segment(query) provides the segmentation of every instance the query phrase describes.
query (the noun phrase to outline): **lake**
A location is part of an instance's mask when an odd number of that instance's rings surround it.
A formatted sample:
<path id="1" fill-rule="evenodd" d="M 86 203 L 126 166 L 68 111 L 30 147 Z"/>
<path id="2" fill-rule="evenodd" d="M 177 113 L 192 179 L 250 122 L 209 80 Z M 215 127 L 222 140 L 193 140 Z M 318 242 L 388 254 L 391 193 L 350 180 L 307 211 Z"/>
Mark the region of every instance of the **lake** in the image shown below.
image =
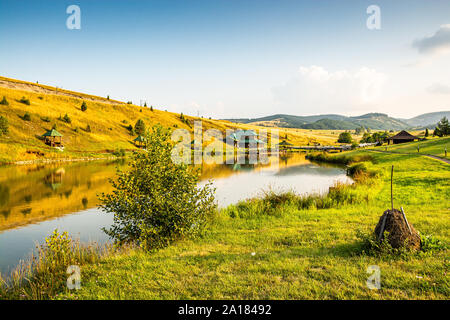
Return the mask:
<path id="1" fill-rule="evenodd" d="M 127 165 L 125 161 L 94 161 L 90 162 L 63 163 L 40 165 L 0 167 L 0 272 L 4 275 L 9 273 L 20 261 L 28 257 L 37 244 L 56 229 L 60 231 L 68 231 L 71 236 L 85 242 L 92 241 L 103 243 L 109 240 L 100 228 L 110 226 L 112 222 L 112 214 L 107 214 L 98 209 L 98 194 L 113 191 L 108 179 L 114 178 L 117 168 L 126 169 Z M 326 165 L 319 165 L 306 160 L 302 152 L 279 156 L 270 156 L 268 164 L 249 164 L 247 160 L 239 161 L 244 163 L 227 165 L 205 164 L 200 166 L 202 172 L 200 185 L 213 181 L 219 206 L 223 207 L 241 200 L 261 195 L 262 190 L 291 190 L 300 194 L 319 192 L 326 192 L 335 181 L 351 182 L 342 168 Z"/>

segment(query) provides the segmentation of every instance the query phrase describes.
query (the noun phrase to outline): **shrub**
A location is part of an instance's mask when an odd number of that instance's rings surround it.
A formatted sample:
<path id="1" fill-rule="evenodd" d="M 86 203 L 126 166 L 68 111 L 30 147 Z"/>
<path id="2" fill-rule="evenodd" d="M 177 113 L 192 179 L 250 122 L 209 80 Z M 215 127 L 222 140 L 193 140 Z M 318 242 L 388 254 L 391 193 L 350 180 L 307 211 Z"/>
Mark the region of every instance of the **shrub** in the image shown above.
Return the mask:
<path id="1" fill-rule="evenodd" d="M 69 118 L 68 114 L 64 114 L 66 115 L 62 118 L 62 122 L 63 121 L 67 123 L 71 123 L 72 122 L 70 116 Z"/>
<path id="2" fill-rule="evenodd" d="M 124 149 L 117 149 L 119 150 L 115 150 L 113 153 L 114 156 L 119 157 L 123 157 L 127 154 L 126 153 Z"/>
<path id="3" fill-rule="evenodd" d="M 28 105 L 30 105 L 30 100 L 24 97 L 23 97 L 18 101 L 21 103 Z"/>
<path id="4" fill-rule="evenodd" d="M 48 123 L 49 122 L 51 121 L 49 117 L 45 116 L 46 117 L 42 117 L 41 120 Z"/>
<path id="5" fill-rule="evenodd" d="M 85 131 L 87 132 L 91 132 L 91 126 L 88 124 L 86 127 Z"/>
<path id="6" fill-rule="evenodd" d="M 4 95 L 3 98 L 0 102 L 0 105 L 4 105 L 8 106 L 9 104 L 9 103 Z"/>
<path id="7" fill-rule="evenodd" d="M 352 143 L 353 140 L 350 132 L 343 132 L 339 134 L 338 141 L 336 142 L 343 143 Z"/>
<path id="8" fill-rule="evenodd" d="M 87 110 L 87 106 L 85 102 L 83 100 L 83 102 L 81 106 L 81 111 L 85 112 Z"/>
<path id="9" fill-rule="evenodd" d="M 0 116 L 0 136 L 8 133 L 9 127 L 8 121 L 6 117 Z"/>
<path id="10" fill-rule="evenodd" d="M 173 146 L 170 131 L 158 125 L 152 128 L 152 133 L 147 136 L 148 146 L 147 152 L 135 154 L 128 171 L 124 172 L 119 171 L 116 180 L 112 181 L 114 191 L 110 194 L 103 194 L 100 198 L 102 202 L 101 208 L 105 211 L 114 213 L 114 222 L 111 228 L 103 230 L 118 243 L 135 243 L 147 250 L 151 250 L 165 247 L 180 238 L 197 236 L 202 233 L 209 219 L 216 210 L 214 191 L 209 183 L 203 187 L 198 187 L 199 175 L 198 170 L 183 164 L 177 164 L 172 161 L 171 154 Z"/>
<path id="11" fill-rule="evenodd" d="M 27 111 L 22 118 L 24 121 L 31 121 L 31 116 Z"/>
<path id="12" fill-rule="evenodd" d="M 53 130 L 57 130 L 57 123 L 54 123 L 52 127 Z"/>
<path id="13" fill-rule="evenodd" d="M 145 122 L 141 119 L 139 119 L 136 123 L 134 129 L 135 133 L 138 135 L 145 135 L 146 131 L 146 127 Z"/>
<path id="14" fill-rule="evenodd" d="M 150 106 L 150 110 L 153 111 L 153 106 Z"/>

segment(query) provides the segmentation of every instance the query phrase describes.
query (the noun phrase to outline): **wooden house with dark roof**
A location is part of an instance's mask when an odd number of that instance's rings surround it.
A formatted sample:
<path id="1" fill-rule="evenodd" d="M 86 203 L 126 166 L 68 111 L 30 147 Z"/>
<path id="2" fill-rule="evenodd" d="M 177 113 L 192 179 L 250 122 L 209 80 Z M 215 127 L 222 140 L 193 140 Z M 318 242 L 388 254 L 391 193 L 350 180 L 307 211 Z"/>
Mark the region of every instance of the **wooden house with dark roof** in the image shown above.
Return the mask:
<path id="1" fill-rule="evenodd" d="M 395 135 L 389 138 L 388 137 L 389 144 L 397 144 L 401 143 L 412 142 L 419 139 L 419 138 L 411 134 L 404 130 L 402 130 L 402 131 Z"/>

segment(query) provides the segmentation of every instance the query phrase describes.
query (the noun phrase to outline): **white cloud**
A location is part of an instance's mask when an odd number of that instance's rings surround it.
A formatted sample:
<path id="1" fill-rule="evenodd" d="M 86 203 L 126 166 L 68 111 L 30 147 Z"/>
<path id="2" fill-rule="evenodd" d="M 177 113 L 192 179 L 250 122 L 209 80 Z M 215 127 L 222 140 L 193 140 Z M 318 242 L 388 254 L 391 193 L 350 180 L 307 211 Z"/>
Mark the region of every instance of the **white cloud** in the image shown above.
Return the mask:
<path id="1" fill-rule="evenodd" d="M 418 53 L 427 54 L 446 53 L 450 52 L 450 24 L 446 24 L 441 26 L 433 35 L 422 38 L 414 41 L 412 45 L 415 48 L 420 52 Z"/>
<path id="2" fill-rule="evenodd" d="M 284 108 L 289 108 L 293 114 L 311 114 L 325 112 L 345 113 L 357 111 L 372 110 L 381 95 L 383 84 L 385 83 L 387 76 L 373 69 L 362 67 L 358 70 L 353 72 L 345 70 L 341 71 L 331 72 L 319 66 L 311 66 L 309 67 L 300 67 L 296 76 L 283 85 L 273 89 L 273 94 L 277 104 Z"/>
<path id="3" fill-rule="evenodd" d="M 438 94 L 450 94 L 450 86 L 438 83 L 434 83 L 434 84 L 427 88 L 427 90 L 429 93 Z"/>

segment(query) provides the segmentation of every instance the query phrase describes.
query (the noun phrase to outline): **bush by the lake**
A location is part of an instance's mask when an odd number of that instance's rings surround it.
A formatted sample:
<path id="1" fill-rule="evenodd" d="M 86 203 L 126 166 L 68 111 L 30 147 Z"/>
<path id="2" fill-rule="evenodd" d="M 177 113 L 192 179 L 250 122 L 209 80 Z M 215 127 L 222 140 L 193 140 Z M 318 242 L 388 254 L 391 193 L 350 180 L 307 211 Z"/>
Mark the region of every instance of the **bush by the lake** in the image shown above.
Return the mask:
<path id="1" fill-rule="evenodd" d="M 7 118 L 0 116 L 0 136 L 8 133 L 9 126 Z"/>
<path id="2" fill-rule="evenodd" d="M 162 248 L 181 238 L 198 236 L 203 232 L 209 220 L 216 210 L 216 203 L 213 189 L 209 183 L 203 187 L 196 186 L 199 179 L 199 174 L 198 170 L 184 164 L 177 164 L 172 161 L 171 156 L 173 144 L 170 138 L 170 130 L 156 125 L 147 136 L 148 145 L 147 152 L 136 153 L 127 171 L 119 171 L 116 179 L 112 181 L 114 191 L 110 194 L 102 194 L 101 198 L 103 210 L 114 214 L 114 222 L 111 228 L 103 230 L 118 243 L 134 243 L 146 250 L 152 250 Z"/>

